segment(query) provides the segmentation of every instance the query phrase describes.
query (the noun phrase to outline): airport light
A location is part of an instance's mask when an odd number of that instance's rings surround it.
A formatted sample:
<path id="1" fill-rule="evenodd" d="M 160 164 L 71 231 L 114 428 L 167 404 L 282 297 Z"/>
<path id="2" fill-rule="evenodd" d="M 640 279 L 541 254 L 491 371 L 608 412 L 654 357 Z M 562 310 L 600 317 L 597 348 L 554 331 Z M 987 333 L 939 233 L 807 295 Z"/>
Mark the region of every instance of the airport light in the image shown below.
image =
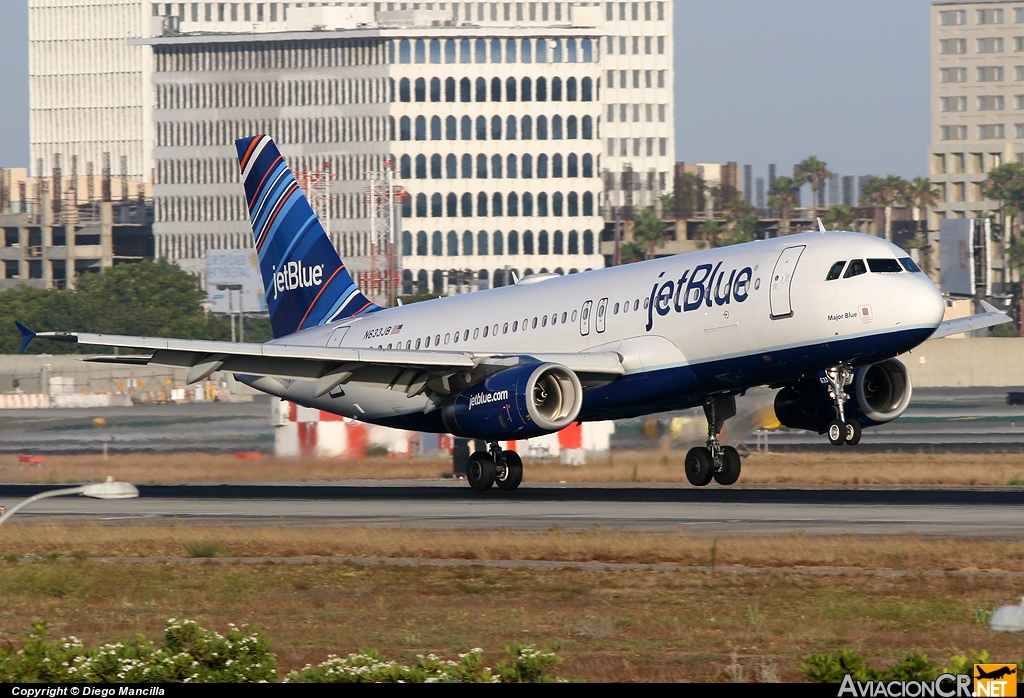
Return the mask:
<path id="1" fill-rule="evenodd" d="M 108 476 L 105 482 L 91 484 L 63 489 L 46 491 L 32 496 L 16 505 L 0 517 L 0 524 L 2 524 L 22 508 L 39 500 L 60 496 L 79 495 L 100 499 L 122 499 L 139 497 L 139 493 L 136 487 L 127 482 L 115 481 L 112 477 Z"/>

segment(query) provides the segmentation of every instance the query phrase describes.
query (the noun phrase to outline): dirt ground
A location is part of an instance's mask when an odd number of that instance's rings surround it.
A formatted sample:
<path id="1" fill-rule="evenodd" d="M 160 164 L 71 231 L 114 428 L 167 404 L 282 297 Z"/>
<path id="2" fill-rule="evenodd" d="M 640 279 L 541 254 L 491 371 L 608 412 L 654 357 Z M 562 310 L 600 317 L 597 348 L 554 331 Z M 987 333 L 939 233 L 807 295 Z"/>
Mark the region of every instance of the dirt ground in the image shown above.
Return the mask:
<path id="1" fill-rule="evenodd" d="M 137 484 L 343 481 L 353 479 L 393 479 L 438 478 L 452 472 L 449 459 L 394 459 L 374 456 L 360 461 L 328 459 L 279 459 L 265 456 L 257 460 L 242 460 L 230 455 L 194 454 L 132 454 L 118 455 L 46 456 L 42 464 L 21 463 L 16 455 L 0 455 L 0 482 L 57 484 L 96 481 L 109 475 Z M 740 484 L 881 484 L 1024 485 L 1024 454 L 901 453 L 866 453 L 848 449 L 831 452 L 753 454 L 744 460 Z M 564 466 L 551 461 L 525 460 L 524 482 L 684 482 L 683 452 L 613 452 L 581 466 Z"/>
<path id="2" fill-rule="evenodd" d="M 158 639 L 168 618 L 188 618 L 224 633 L 229 623 L 254 625 L 272 639 L 282 673 L 336 654 L 373 649 L 405 663 L 428 651 L 447 657 L 481 646 L 489 663 L 498 661 L 505 645 L 530 643 L 565 657 L 559 675 L 590 681 L 718 681 L 775 677 L 784 681 L 800 681 L 799 660 L 809 652 L 846 648 L 865 654 L 876 667 L 890 666 L 907 651 L 925 652 L 941 665 L 966 650 L 988 650 L 997 661 L 1018 661 L 1021 657 L 1019 637 L 990 631 L 978 618 L 979 611 L 1016 600 L 1020 581 L 996 578 L 821 576 L 786 574 L 734 574 L 724 567 L 713 573 L 681 572 L 560 570 L 324 565 L 191 565 L 37 561 L 0 563 L 0 638 L 13 639 L 25 632 L 33 621 L 45 619 L 56 636 L 74 635 L 92 645 L 142 634 Z"/>

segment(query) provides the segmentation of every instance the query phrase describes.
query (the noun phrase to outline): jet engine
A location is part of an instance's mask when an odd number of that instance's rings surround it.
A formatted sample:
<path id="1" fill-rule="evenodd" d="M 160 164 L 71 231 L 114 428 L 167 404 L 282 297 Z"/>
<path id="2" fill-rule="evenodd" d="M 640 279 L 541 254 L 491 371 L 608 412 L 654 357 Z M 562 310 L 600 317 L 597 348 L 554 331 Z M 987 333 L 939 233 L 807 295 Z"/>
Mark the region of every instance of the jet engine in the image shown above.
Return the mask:
<path id="1" fill-rule="evenodd" d="M 450 432 L 458 436 L 492 441 L 522 439 L 558 431 L 572 423 L 578 415 L 582 406 L 583 390 L 580 381 L 574 372 L 566 367 L 555 363 L 532 363 L 506 369 L 450 398 L 442 408 L 443 423 Z"/>
<path id="2" fill-rule="evenodd" d="M 912 392 L 912 385 L 909 373 L 903 363 L 896 359 L 890 359 L 855 369 L 853 382 L 844 389 L 850 397 L 844 408 L 846 420 L 856 419 L 864 427 L 890 422 L 903 414 L 910 403 Z M 834 403 L 829 396 L 824 371 L 783 388 L 775 397 L 775 413 L 780 423 L 787 427 L 825 433 L 830 422 L 836 418 Z"/>

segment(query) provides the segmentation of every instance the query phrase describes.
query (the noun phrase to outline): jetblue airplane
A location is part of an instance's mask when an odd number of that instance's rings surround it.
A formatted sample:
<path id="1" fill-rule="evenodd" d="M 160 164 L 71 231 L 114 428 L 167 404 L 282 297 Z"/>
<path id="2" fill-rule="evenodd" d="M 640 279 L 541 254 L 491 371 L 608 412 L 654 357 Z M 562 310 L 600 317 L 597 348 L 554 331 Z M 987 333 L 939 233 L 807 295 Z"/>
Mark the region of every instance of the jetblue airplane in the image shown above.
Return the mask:
<path id="1" fill-rule="evenodd" d="M 89 357 L 86 361 L 188 367 L 188 383 L 201 381 L 217 370 L 232 371 L 238 380 L 264 392 L 301 405 L 388 427 L 451 434 L 489 442 L 489 450 L 472 454 L 466 479 L 475 490 L 516 489 L 524 476 L 521 458 L 498 444 L 555 432 L 575 422 L 624 418 L 703 405 L 708 421 L 707 445 L 689 450 L 684 471 L 692 485 L 734 484 L 741 473 L 737 449 L 718 440 L 724 422 L 735 414 L 735 397 L 755 385 L 780 388 L 774 407 L 782 425 L 826 434 L 833 444 L 857 444 L 863 428 L 895 420 L 908 408 L 912 390 L 909 372 L 895 357 L 930 339 L 1010 321 L 989 305 L 982 314 L 943 323 L 944 302 L 935 285 L 901 249 L 877 237 L 848 232 L 805 233 L 571 275 L 539 274 L 519 279 L 514 285 L 392 308 L 378 307 L 359 291 L 271 138 L 262 135 L 238 140 L 236 147 L 275 340 L 262 344 L 58 332 L 34 333 L 19 323 L 23 353 L 33 337 L 142 350 L 145 355 Z"/>

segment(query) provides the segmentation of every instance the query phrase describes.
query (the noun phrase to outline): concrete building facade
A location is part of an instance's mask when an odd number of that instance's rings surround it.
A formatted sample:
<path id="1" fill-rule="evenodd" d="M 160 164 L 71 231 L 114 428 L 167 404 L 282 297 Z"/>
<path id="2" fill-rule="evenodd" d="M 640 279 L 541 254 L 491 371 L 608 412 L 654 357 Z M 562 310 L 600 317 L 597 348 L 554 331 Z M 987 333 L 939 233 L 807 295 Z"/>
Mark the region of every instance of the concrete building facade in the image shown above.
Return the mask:
<path id="1" fill-rule="evenodd" d="M 998 208 L 998 204 L 984 198 L 983 183 L 992 168 L 1007 162 L 1024 162 L 1024 2 L 962 1 L 956 2 L 934 2 L 931 11 L 931 96 L 932 130 L 929 154 L 929 175 L 939 188 L 941 201 L 933 208 L 933 214 L 941 218 L 980 217 Z"/>

